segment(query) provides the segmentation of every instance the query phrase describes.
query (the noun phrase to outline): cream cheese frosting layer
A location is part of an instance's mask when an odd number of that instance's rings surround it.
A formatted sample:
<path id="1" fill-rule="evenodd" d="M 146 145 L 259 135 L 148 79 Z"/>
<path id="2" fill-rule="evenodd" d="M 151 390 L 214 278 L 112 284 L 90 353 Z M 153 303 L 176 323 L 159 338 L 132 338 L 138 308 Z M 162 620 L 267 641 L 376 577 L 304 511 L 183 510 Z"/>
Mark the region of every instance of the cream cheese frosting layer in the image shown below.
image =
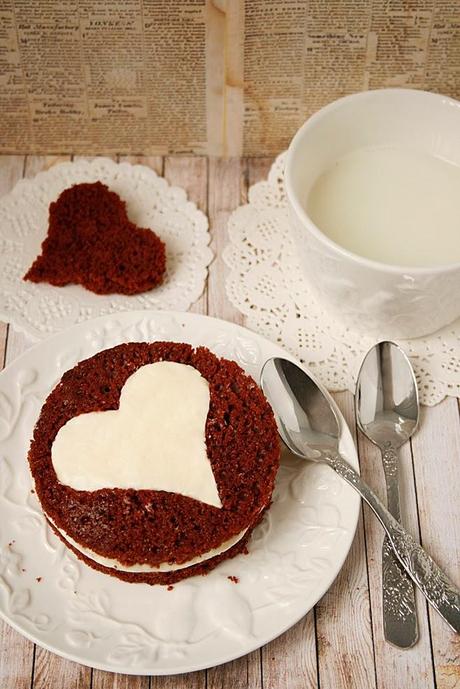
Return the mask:
<path id="1" fill-rule="evenodd" d="M 98 564 L 119 571 L 135 573 L 146 573 L 169 572 L 175 571 L 187 568 L 201 563 L 225 552 L 241 540 L 246 533 L 247 528 L 221 544 L 218 548 L 212 549 L 184 563 L 179 564 L 171 563 L 162 563 L 158 566 L 154 566 L 146 564 L 139 564 L 130 566 L 124 565 L 115 559 L 105 557 L 98 554 L 86 547 L 82 546 L 71 537 L 63 530 L 58 527 L 50 517 L 46 515 L 47 519 L 68 543 L 81 553 Z"/>
<path id="2" fill-rule="evenodd" d="M 107 488 L 164 490 L 184 495 L 219 508 L 222 506 L 206 447 L 205 428 L 210 399 L 209 384 L 194 367 L 181 363 L 162 361 L 142 366 L 128 378 L 121 391 L 119 409 L 82 414 L 71 419 L 60 428 L 52 445 L 51 459 L 59 481 L 77 490 L 90 491 Z"/>

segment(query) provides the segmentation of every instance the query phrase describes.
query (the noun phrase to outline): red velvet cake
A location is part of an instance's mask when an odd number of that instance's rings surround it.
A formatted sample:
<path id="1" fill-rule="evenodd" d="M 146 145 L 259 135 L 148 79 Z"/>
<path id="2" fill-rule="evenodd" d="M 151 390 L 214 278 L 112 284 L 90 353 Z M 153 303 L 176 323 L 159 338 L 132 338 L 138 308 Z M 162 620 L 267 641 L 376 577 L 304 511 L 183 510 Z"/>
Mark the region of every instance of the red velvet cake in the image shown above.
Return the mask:
<path id="1" fill-rule="evenodd" d="M 61 539 L 89 566 L 128 581 L 168 585 L 190 576 L 207 573 L 220 562 L 245 550 L 250 535 L 270 503 L 280 456 L 278 434 L 272 411 L 259 387 L 236 363 L 219 358 L 203 347 L 194 349 L 188 344 L 157 342 L 123 344 L 99 353 L 66 372 L 44 404 L 34 431 L 28 457 L 36 491 L 48 521 Z M 151 419 L 154 408 L 162 420 Z M 201 443 L 204 455 L 198 457 Z"/>
<path id="2" fill-rule="evenodd" d="M 131 295 L 150 290 L 162 282 L 165 271 L 165 245 L 153 231 L 138 227 L 129 221 L 124 201 L 101 182 L 78 184 L 62 192 L 56 201 L 50 204 L 48 234 L 42 244 L 42 254 L 37 257 L 23 279 L 34 282 L 47 282 L 55 286 L 62 286 L 73 283 L 99 294 L 117 293 Z"/>

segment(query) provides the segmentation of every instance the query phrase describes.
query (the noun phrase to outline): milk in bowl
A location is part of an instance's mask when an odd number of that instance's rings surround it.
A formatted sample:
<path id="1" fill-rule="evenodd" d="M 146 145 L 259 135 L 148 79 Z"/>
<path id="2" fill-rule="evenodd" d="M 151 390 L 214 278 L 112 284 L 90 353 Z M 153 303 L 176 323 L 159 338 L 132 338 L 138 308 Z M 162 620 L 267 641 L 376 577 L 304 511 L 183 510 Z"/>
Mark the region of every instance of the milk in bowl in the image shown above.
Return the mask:
<path id="1" fill-rule="evenodd" d="M 445 265 L 460 260 L 460 166 L 425 152 L 403 147 L 382 146 L 359 148 L 340 158 L 321 175 L 306 196 L 305 205 L 306 212 L 317 227 L 335 242 L 350 251 L 372 260 L 394 265 L 415 266 Z"/>

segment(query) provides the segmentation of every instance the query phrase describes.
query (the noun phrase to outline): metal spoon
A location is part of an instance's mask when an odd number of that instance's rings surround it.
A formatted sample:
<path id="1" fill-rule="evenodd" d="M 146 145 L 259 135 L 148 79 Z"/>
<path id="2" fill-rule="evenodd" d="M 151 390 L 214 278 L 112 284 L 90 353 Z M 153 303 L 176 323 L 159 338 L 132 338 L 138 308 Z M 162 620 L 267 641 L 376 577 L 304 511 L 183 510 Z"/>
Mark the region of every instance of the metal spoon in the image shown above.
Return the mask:
<path id="1" fill-rule="evenodd" d="M 290 450 L 300 457 L 326 463 L 351 485 L 369 505 L 383 525 L 393 549 L 401 564 L 428 600 L 455 632 L 460 633 L 460 593 L 453 584 L 431 558 L 393 516 L 356 472 L 339 454 L 340 425 L 332 405 L 313 379 L 302 369 L 290 361 L 280 358 L 273 358 L 266 361 L 261 374 L 261 385 L 274 411 L 280 435 Z"/>
<path id="2" fill-rule="evenodd" d="M 381 450 L 387 491 L 387 507 L 394 517 L 401 523 L 399 484 L 398 450 L 414 433 L 418 424 L 419 410 L 417 383 L 410 361 L 400 347 L 392 342 L 385 341 L 377 344 L 368 352 L 361 365 L 357 382 L 355 400 L 357 422 L 360 429 Z M 383 633 L 387 641 L 401 648 L 413 647 L 418 638 L 418 629 L 414 586 L 394 555 L 388 537 L 384 537 L 382 551 Z"/>

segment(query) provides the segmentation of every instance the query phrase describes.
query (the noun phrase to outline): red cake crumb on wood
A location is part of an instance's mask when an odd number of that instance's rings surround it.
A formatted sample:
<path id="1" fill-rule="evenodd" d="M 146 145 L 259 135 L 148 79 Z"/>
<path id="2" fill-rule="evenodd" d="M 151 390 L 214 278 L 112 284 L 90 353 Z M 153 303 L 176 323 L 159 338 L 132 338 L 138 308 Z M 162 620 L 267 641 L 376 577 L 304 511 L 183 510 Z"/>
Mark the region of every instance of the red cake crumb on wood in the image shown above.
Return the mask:
<path id="1" fill-rule="evenodd" d="M 153 231 L 138 227 L 128 220 L 125 202 L 101 182 L 78 184 L 62 192 L 56 201 L 50 204 L 48 234 L 42 244 L 42 251 L 23 278 L 34 283 L 47 282 L 55 286 L 62 286 L 73 283 L 78 284 L 98 294 L 120 293 L 129 295 L 141 293 L 150 290 L 162 282 L 165 271 L 165 245 Z"/>
<path id="2" fill-rule="evenodd" d="M 46 400 L 35 428 L 29 454 L 29 462 L 39 500 L 60 538 L 85 562 L 94 568 L 127 581 L 170 585 L 194 574 L 205 574 L 223 560 L 245 552 L 250 535 L 270 503 L 279 462 L 280 449 L 276 425 L 271 408 L 257 385 L 236 363 L 219 358 L 203 347 L 194 350 L 189 344 L 157 342 L 124 344 L 101 352 L 79 364 L 65 374 Z M 51 459 L 51 447 L 60 428 L 70 419 L 80 414 L 118 408 L 121 389 L 128 378 L 143 365 L 166 360 L 192 365 L 209 382 L 210 402 L 205 431 L 207 451 L 223 507 L 218 508 L 179 494 L 163 491 L 108 488 L 95 491 L 78 491 L 58 482 Z M 169 572 L 126 572 L 99 564 L 76 549 L 65 539 L 66 534 L 83 548 L 127 566 L 146 564 L 154 567 L 164 563 L 181 565 L 219 546 L 242 531 L 244 535 L 231 549 L 198 564 Z"/>

